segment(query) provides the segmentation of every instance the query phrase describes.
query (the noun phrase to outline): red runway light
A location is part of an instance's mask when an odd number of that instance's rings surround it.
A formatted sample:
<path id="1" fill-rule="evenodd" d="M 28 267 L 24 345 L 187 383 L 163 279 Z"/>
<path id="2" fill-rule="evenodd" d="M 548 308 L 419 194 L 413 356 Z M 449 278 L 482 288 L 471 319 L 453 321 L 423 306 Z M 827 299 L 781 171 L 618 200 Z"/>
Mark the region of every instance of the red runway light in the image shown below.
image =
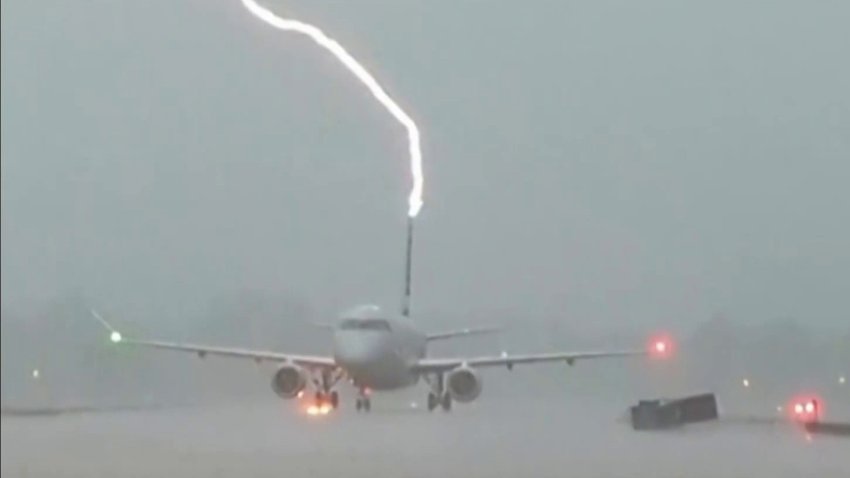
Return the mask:
<path id="1" fill-rule="evenodd" d="M 799 422 L 810 422 L 819 420 L 823 413 L 823 402 L 817 397 L 813 395 L 801 395 L 793 398 L 788 409 L 790 412 L 790 419 Z"/>

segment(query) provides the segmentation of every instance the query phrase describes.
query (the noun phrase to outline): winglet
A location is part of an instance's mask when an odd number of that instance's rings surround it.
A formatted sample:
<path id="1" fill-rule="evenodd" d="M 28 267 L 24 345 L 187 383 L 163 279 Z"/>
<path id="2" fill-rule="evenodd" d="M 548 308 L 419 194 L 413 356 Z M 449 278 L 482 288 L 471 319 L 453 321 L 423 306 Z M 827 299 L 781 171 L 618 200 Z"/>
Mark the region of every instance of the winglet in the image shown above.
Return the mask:
<path id="1" fill-rule="evenodd" d="M 114 343 L 120 343 L 123 339 L 121 333 L 108 323 L 95 309 L 91 309 L 91 313 L 93 317 L 101 323 L 110 333 L 110 341 Z"/>

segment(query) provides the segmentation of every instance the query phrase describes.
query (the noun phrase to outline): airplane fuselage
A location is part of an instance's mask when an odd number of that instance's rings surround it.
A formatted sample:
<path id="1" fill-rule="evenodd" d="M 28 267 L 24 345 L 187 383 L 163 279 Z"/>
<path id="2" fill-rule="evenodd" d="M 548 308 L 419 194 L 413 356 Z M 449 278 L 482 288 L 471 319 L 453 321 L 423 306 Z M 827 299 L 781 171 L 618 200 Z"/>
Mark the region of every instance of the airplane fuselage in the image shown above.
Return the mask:
<path id="1" fill-rule="evenodd" d="M 416 385 L 420 377 L 413 369 L 413 365 L 425 356 L 427 351 L 427 342 L 426 335 L 417 329 L 408 317 L 385 317 L 377 307 L 363 306 L 345 315 L 335 328 L 333 340 L 333 354 L 335 362 L 341 367 L 357 386 L 377 390 L 392 390 Z"/>

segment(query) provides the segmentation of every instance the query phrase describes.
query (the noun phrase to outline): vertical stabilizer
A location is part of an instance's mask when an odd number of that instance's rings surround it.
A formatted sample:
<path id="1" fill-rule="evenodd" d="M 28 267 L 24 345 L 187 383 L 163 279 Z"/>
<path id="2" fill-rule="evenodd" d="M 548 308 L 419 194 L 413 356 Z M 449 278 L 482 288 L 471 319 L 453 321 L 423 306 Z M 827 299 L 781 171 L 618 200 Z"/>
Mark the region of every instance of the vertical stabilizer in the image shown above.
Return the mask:
<path id="1" fill-rule="evenodd" d="M 409 216 L 407 226 L 406 258 L 405 263 L 405 287 L 402 308 L 402 314 L 406 317 L 410 317 L 411 288 L 412 272 L 412 258 L 413 236 L 413 226 L 414 218 Z"/>

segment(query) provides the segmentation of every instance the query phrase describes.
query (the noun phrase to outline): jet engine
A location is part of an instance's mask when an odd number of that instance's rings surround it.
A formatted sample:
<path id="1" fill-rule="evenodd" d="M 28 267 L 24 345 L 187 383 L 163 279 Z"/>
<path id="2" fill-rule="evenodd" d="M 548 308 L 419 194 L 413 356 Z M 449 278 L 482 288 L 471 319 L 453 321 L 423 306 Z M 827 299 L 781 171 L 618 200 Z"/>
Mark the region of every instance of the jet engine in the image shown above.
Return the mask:
<path id="1" fill-rule="evenodd" d="M 448 392 L 455 401 L 464 403 L 473 401 L 479 396 L 482 390 L 482 382 L 478 374 L 471 368 L 465 366 L 461 366 L 449 372 L 447 376 L 446 387 Z"/>
<path id="2" fill-rule="evenodd" d="M 301 367 L 291 364 L 287 364 L 280 367 L 273 376 L 271 383 L 272 388 L 276 394 L 282 398 L 290 399 L 296 397 L 306 386 L 308 378 L 307 372 Z"/>

